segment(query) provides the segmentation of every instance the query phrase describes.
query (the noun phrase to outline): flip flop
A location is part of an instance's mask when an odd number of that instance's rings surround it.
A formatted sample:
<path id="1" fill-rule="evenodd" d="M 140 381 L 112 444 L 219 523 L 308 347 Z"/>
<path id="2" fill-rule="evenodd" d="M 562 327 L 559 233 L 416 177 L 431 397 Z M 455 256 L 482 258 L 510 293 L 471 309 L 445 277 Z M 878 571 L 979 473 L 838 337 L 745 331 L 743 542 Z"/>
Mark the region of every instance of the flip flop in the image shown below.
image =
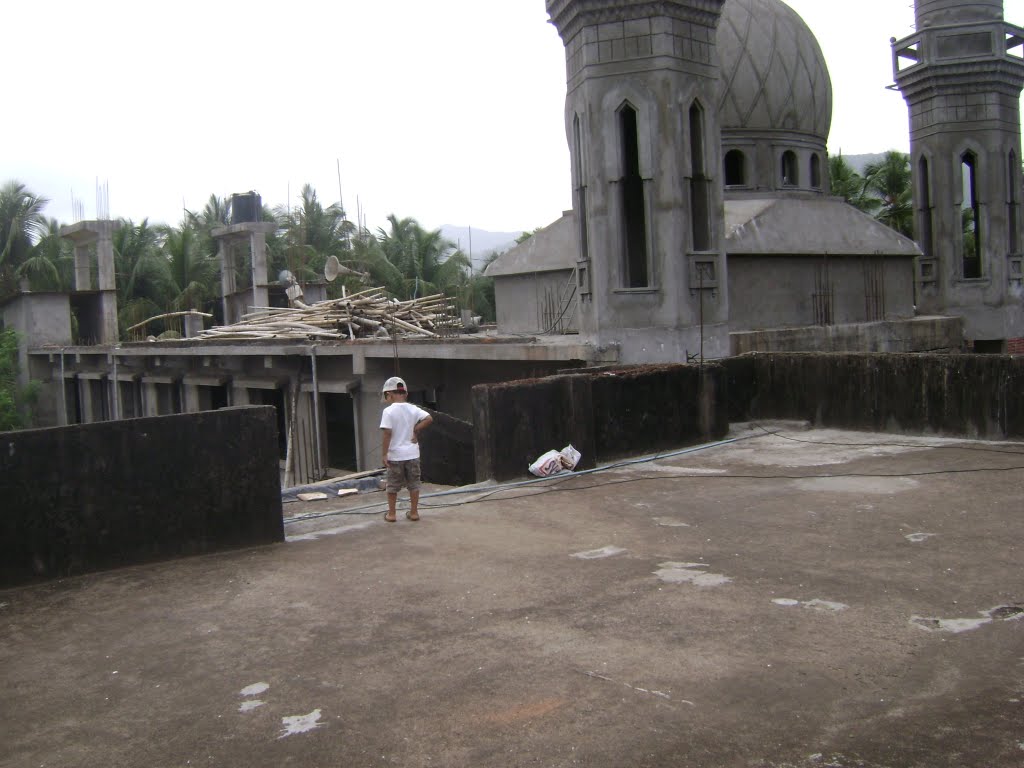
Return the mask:
<path id="1" fill-rule="evenodd" d="M 406 513 L 406 518 L 411 521 L 415 522 L 420 520 L 420 518 L 418 514 L 414 516 L 409 512 Z"/>
<path id="2" fill-rule="evenodd" d="M 384 516 L 385 523 L 386 522 L 392 523 L 396 522 L 396 518 L 392 517 L 388 517 L 389 513 L 386 512 Z"/>

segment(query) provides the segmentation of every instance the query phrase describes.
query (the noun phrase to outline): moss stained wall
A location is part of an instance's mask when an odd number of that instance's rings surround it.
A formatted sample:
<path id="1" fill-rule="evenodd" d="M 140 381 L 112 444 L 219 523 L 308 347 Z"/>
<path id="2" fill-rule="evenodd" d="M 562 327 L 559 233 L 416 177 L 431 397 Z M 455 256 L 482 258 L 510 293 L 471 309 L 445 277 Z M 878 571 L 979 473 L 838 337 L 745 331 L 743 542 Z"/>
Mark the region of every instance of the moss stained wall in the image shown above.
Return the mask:
<path id="1" fill-rule="evenodd" d="M 756 353 L 723 360 L 730 394 L 729 417 L 732 422 L 771 418 L 806 419 L 819 426 L 878 431 L 949 435 L 989 439 L 1024 438 L 1024 358 L 1003 355 L 847 354 Z"/>
<path id="2" fill-rule="evenodd" d="M 624 368 L 473 387 L 476 480 L 528 478 L 528 465 L 546 451 L 572 444 L 583 454 L 578 469 L 586 469 L 615 458 L 681 447 L 724 436 L 728 429 L 725 370 L 717 366 L 667 365 Z"/>
<path id="3" fill-rule="evenodd" d="M 149 561 L 283 541 L 276 419 L 273 407 L 262 406 L 5 433 L 0 436 L 0 586 L 61 577 Z"/>

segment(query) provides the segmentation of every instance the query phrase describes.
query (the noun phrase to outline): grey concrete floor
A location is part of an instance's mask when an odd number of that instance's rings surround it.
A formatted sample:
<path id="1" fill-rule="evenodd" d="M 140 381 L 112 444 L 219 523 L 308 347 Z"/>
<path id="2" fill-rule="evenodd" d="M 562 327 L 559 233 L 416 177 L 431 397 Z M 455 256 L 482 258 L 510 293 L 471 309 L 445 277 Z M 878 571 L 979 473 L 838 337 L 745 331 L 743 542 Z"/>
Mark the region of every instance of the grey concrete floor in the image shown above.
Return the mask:
<path id="1" fill-rule="evenodd" d="M 0 766 L 106 768 L 117 766 L 528 766 L 796 768 L 897 768 L 949 766 L 1024 766 L 1024 581 L 1020 567 L 1024 523 L 1024 444 L 973 442 L 783 427 L 783 436 L 741 426 L 736 442 L 527 486 L 424 498 L 422 522 L 383 523 L 380 493 L 287 507 L 289 541 L 281 545 L 162 563 L 0 592 Z"/>

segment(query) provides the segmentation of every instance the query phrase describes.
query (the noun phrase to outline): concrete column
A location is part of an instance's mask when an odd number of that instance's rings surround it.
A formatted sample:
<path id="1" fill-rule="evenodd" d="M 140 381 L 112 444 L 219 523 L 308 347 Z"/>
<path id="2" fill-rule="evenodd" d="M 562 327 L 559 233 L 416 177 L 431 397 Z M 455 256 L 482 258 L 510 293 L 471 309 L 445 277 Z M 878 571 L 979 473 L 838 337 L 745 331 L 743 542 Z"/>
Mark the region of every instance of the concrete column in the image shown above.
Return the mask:
<path id="1" fill-rule="evenodd" d="M 75 245 L 73 249 L 75 270 L 74 273 L 74 290 L 79 291 L 90 290 L 91 286 L 90 263 L 88 246 L 82 245 Z"/>
<path id="2" fill-rule="evenodd" d="M 93 409 L 91 385 L 91 380 L 79 378 L 76 383 L 78 387 L 81 411 L 81 423 L 86 424 L 93 423 L 95 420 Z"/>
<path id="3" fill-rule="evenodd" d="M 142 382 L 143 415 L 148 417 L 159 416 L 159 401 L 157 384 L 150 382 Z"/>
<path id="4" fill-rule="evenodd" d="M 236 319 L 232 316 L 230 298 L 235 292 L 235 277 L 230 257 L 230 242 L 227 238 L 218 240 L 218 255 L 220 263 L 221 275 L 222 304 L 224 317 L 223 321 L 225 325 L 231 324 Z"/>
<path id="5" fill-rule="evenodd" d="M 117 300 L 116 291 L 108 290 L 102 292 L 99 299 L 101 317 L 100 336 L 99 343 L 104 344 L 116 344 L 119 340 L 119 331 L 117 319 Z"/>
<path id="6" fill-rule="evenodd" d="M 183 316 L 184 334 L 185 338 L 195 338 L 203 329 L 203 319 L 201 315 L 195 314 Z"/>
<path id="7" fill-rule="evenodd" d="M 252 257 L 252 272 L 253 306 L 262 307 L 269 307 L 269 292 L 267 286 L 267 271 L 266 236 L 264 232 L 252 232 L 250 239 L 250 245 Z"/>
<path id="8" fill-rule="evenodd" d="M 248 387 L 243 386 L 233 385 L 231 389 L 232 405 L 237 406 L 250 405 L 251 403 Z"/>
<path id="9" fill-rule="evenodd" d="M 194 413 L 200 411 L 200 403 L 198 386 L 186 383 L 183 383 L 183 408 L 185 413 Z"/>

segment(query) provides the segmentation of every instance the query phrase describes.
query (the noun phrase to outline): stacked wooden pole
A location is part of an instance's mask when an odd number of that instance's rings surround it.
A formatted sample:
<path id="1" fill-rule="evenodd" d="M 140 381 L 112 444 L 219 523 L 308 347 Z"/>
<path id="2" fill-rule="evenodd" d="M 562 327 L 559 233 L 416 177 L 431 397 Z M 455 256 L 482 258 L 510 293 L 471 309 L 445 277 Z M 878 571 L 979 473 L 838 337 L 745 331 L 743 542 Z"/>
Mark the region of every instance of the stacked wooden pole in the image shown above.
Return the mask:
<path id="1" fill-rule="evenodd" d="M 388 299 L 384 288 L 372 288 L 341 298 L 287 308 L 256 308 L 243 316 L 239 322 L 228 326 L 216 326 L 202 332 L 197 338 L 225 340 L 236 339 L 350 339 L 373 337 L 435 337 L 457 330 L 458 324 L 453 300 L 439 294 L 406 301 Z"/>

